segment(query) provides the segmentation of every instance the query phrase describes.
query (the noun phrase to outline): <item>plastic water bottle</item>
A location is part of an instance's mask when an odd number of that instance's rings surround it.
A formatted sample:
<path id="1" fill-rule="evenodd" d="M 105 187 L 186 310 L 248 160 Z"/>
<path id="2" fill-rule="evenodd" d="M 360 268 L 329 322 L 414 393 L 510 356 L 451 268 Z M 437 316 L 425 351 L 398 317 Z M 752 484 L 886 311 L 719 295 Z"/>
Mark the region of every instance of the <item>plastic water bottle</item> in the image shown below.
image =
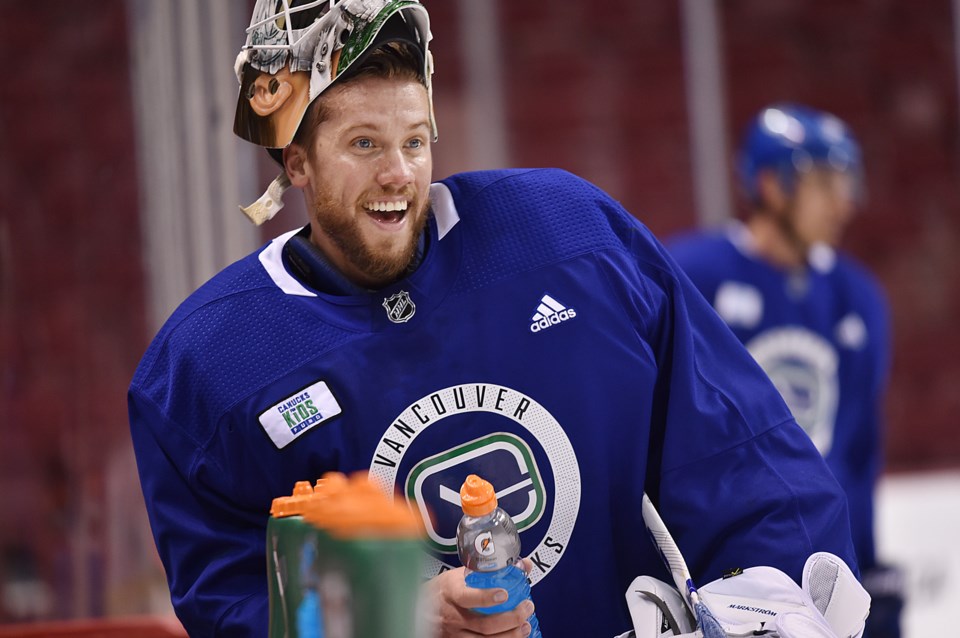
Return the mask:
<path id="1" fill-rule="evenodd" d="M 493 485 L 476 475 L 469 475 L 460 490 L 461 504 L 464 514 L 458 526 L 457 535 L 459 557 L 466 570 L 466 585 L 476 588 L 501 588 L 507 591 L 508 599 L 503 603 L 490 607 L 474 608 L 478 613 L 491 614 L 511 610 L 530 597 L 531 589 L 524 572 L 520 566 L 520 543 L 519 534 L 511 517 L 498 505 Z M 542 638 L 535 612 L 528 619 L 531 629 L 530 638 Z"/>
<path id="2" fill-rule="evenodd" d="M 314 622 L 317 638 L 426 638 L 429 634 L 428 617 L 424 612 L 422 580 L 424 555 L 418 519 L 408 507 L 388 497 L 381 486 L 372 482 L 366 472 L 350 475 L 348 484 L 325 498 L 312 500 L 303 513 L 305 521 L 315 528 L 315 555 L 311 573 L 318 597 Z"/>
<path id="3" fill-rule="evenodd" d="M 314 638 L 309 631 L 301 631 L 298 621 L 301 610 L 312 606 L 312 601 L 303 577 L 312 562 L 312 553 L 304 551 L 311 529 L 302 518 L 305 502 L 314 496 L 314 489 L 309 481 L 299 481 L 295 485 L 291 495 L 273 499 L 267 530 L 267 555 L 270 628 L 269 638 Z"/>
<path id="4" fill-rule="evenodd" d="M 267 527 L 267 560 L 269 607 L 269 638 L 322 638 L 322 633 L 317 631 L 318 596 L 312 575 L 316 553 L 316 531 L 302 516 L 312 504 L 343 488 L 348 481 L 345 475 L 329 471 L 312 486 L 309 481 L 300 481 L 295 484 L 291 495 L 273 499 Z"/>

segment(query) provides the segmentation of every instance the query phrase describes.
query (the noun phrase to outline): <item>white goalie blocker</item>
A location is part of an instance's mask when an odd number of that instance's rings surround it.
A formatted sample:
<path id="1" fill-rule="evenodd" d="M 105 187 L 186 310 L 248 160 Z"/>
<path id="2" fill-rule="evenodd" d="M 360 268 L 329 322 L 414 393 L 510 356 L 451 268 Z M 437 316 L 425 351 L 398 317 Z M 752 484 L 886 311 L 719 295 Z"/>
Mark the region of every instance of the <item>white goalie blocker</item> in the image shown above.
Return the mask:
<path id="1" fill-rule="evenodd" d="M 860 638 L 870 606 L 870 597 L 843 561 L 832 553 L 820 552 L 809 557 L 804 567 L 801 587 L 780 570 L 770 567 L 750 567 L 736 575 L 717 580 L 699 588 L 700 599 L 709 609 L 729 638 L 760 636 L 768 638 Z M 634 580 L 625 595 L 634 628 L 616 638 L 702 638 L 703 634 L 696 626 L 696 621 L 688 602 L 675 587 L 648 576 L 640 576 Z"/>

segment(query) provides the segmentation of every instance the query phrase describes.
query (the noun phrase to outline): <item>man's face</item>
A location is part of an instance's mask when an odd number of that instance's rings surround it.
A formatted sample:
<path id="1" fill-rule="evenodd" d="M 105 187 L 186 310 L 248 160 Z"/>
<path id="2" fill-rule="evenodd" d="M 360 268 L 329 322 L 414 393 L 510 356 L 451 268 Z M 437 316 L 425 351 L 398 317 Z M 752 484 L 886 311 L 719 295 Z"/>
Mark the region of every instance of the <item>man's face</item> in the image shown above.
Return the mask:
<path id="1" fill-rule="evenodd" d="M 327 117 L 317 126 L 303 165 L 307 201 L 312 202 L 311 239 L 337 268 L 353 282 L 365 287 L 378 288 L 393 282 L 406 274 L 427 218 L 432 167 L 429 103 L 426 89 L 414 80 L 361 77 L 329 90 L 323 97 Z"/>
<path id="2" fill-rule="evenodd" d="M 809 171 L 798 174 L 795 183 L 793 196 L 789 209 L 792 220 L 793 230 L 798 240 L 809 247 L 815 243 L 820 242 L 836 247 L 839 243 L 846 227 L 851 220 L 855 209 L 855 177 L 849 173 L 818 167 Z"/>

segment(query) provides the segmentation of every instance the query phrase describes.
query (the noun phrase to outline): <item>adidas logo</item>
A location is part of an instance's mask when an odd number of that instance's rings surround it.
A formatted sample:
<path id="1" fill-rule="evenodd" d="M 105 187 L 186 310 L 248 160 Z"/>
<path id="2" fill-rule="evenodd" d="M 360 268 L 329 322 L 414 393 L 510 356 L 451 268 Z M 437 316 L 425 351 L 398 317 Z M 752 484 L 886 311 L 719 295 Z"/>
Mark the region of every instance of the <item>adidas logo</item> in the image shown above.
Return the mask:
<path id="1" fill-rule="evenodd" d="M 545 294 L 542 298 L 538 307 L 531 319 L 532 321 L 530 328 L 531 332 L 536 333 L 552 326 L 576 317 L 576 311 L 572 308 L 568 308 L 550 296 Z"/>

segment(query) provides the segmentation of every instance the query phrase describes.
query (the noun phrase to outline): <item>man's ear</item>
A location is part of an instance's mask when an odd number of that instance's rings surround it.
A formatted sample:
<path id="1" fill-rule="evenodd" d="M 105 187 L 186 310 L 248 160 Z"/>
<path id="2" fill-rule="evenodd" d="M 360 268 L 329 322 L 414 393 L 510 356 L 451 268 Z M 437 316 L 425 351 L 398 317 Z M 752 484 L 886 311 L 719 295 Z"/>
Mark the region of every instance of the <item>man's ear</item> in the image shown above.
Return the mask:
<path id="1" fill-rule="evenodd" d="M 271 114 L 281 107 L 289 98 L 293 92 L 293 87 L 288 81 L 280 79 L 274 75 L 260 74 L 253 83 L 249 90 L 252 95 L 249 99 L 250 106 L 258 116 L 264 117 Z"/>
<path id="2" fill-rule="evenodd" d="M 292 185 L 302 189 L 309 184 L 308 171 L 308 157 L 307 150 L 302 146 L 296 142 L 292 142 L 282 150 L 283 162 L 286 173 Z"/>
<path id="3" fill-rule="evenodd" d="M 778 211 L 786 207 L 789 199 L 777 171 L 769 169 L 765 169 L 760 171 L 757 177 L 757 192 L 760 206 L 765 209 L 774 211 Z"/>

